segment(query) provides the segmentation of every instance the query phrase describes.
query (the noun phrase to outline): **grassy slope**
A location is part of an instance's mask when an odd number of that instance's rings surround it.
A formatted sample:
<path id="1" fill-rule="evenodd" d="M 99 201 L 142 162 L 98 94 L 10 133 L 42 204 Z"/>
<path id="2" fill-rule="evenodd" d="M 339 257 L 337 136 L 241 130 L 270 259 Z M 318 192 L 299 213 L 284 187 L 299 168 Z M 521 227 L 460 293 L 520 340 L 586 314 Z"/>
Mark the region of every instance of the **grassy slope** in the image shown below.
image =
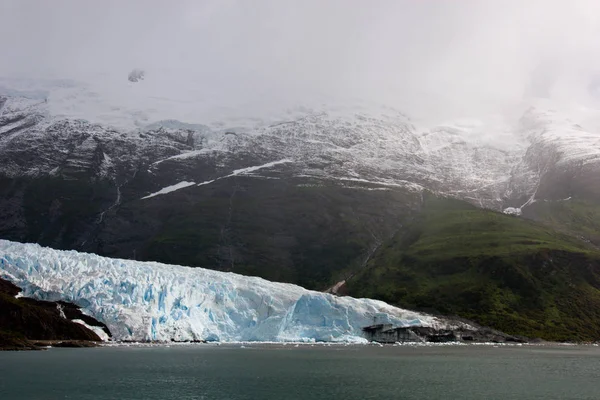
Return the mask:
<path id="1" fill-rule="evenodd" d="M 591 243 L 600 249 L 600 202 L 573 197 L 572 199 L 559 201 L 542 201 L 534 203 L 525 210 L 525 217 L 543 222 L 545 224 L 559 230 L 580 238 Z"/>
<path id="2" fill-rule="evenodd" d="M 421 215 L 379 250 L 364 271 L 347 283 L 346 291 L 352 295 L 378 298 L 406 307 L 462 316 L 507 332 L 552 340 L 600 340 L 600 253 L 574 238 L 535 222 L 476 208 L 460 201 L 430 197 L 426 199 Z"/>

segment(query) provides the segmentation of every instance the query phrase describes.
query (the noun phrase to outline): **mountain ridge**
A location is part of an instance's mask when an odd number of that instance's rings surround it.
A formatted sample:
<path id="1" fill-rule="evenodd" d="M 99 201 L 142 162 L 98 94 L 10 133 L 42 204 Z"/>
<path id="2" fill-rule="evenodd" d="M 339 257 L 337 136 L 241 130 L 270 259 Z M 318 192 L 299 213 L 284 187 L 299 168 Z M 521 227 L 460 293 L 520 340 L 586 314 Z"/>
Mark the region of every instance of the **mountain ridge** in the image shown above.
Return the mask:
<path id="1" fill-rule="evenodd" d="M 481 208 L 517 215 L 525 222 L 532 220 L 598 249 L 600 232 L 597 222 L 600 200 L 600 136 L 552 110 L 538 106 L 528 110 L 512 123 L 503 119 L 461 120 L 425 129 L 394 109 L 304 108 L 277 122 L 198 124 L 165 119 L 153 122 L 147 118 L 137 128 L 120 128 L 54 113 L 53 97 L 28 99 L 7 93 L 0 102 L 0 155 L 5 161 L 0 167 L 0 238 L 96 253 L 107 256 L 196 266 L 260 276 L 272 280 L 297 283 L 311 289 L 324 290 L 362 272 L 381 248 L 419 218 L 429 194 L 461 200 Z"/>

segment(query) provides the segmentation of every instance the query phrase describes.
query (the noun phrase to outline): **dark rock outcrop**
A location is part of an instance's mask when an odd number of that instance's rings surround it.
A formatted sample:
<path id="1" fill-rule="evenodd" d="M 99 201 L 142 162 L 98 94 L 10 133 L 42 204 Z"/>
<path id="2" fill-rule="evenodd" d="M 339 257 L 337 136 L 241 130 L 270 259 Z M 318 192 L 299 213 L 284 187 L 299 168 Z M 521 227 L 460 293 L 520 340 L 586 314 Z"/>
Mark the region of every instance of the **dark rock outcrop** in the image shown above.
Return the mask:
<path id="1" fill-rule="evenodd" d="M 70 342 L 75 341 L 82 342 L 98 342 L 102 339 L 95 333 L 81 324 L 72 321 L 76 319 L 82 320 L 88 325 L 101 327 L 105 332 L 110 333 L 105 325 L 82 313 L 77 306 L 64 302 L 48 302 L 27 298 L 18 298 L 14 297 L 21 291 L 18 287 L 8 281 L 0 279 L 0 349 L 16 350 L 20 349 L 25 350 L 39 348 L 38 341 Z"/>
<path id="2" fill-rule="evenodd" d="M 409 342 L 426 343 L 424 342 L 435 343 L 464 342 L 469 343 L 524 343 L 528 341 L 525 337 L 509 335 L 493 329 L 475 325 L 465 326 L 454 329 L 437 329 L 430 327 L 419 326 L 405 327 L 395 327 L 390 324 L 378 324 L 363 328 L 363 333 L 366 339 L 376 342 L 383 343 L 398 343 Z"/>

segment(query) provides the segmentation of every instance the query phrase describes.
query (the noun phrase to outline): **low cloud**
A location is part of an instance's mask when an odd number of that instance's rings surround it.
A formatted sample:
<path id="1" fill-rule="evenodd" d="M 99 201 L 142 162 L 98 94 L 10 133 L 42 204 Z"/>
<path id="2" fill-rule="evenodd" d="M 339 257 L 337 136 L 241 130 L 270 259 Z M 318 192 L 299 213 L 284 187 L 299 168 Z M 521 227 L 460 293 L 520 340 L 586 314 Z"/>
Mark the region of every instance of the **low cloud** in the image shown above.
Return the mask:
<path id="1" fill-rule="evenodd" d="M 593 0 L 529 0 L 511 1 L 463 0 L 451 1 L 381 0 L 320 0 L 286 1 L 277 0 L 135 1 L 104 1 L 100 2 L 7 0 L 0 5 L 0 34 L 2 38 L 1 76 L 92 80 L 99 76 L 124 81 L 133 68 L 142 68 L 147 74 L 144 84 L 156 84 L 156 93 L 167 90 L 170 96 L 208 96 L 224 107 L 243 103 L 263 105 L 300 102 L 316 97 L 321 99 L 368 100 L 395 106 L 415 115 L 459 116 L 493 111 L 522 101 L 524 96 L 546 96 L 560 101 L 594 105 L 600 92 L 600 4 Z"/>

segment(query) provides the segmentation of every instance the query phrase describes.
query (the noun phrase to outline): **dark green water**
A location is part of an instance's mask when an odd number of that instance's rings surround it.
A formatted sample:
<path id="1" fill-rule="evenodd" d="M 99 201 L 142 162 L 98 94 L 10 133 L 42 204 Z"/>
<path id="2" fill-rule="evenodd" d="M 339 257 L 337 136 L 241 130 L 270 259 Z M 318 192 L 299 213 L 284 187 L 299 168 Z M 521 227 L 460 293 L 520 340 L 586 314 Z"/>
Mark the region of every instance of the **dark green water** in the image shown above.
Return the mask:
<path id="1" fill-rule="evenodd" d="M 252 400 L 267 399 L 287 400 L 292 399 L 342 399 L 346 400 L 387 399 L 561 399 L 600 399 L 600 349 L 596 347 L 503 347 L 473 346 L 447 347 L 299 346 L 203 346 L 190 346 L 129 348 L 57 349 L 40 352 L 0 352 L 0 400 L 21 399 L 162 399 Z"/>

